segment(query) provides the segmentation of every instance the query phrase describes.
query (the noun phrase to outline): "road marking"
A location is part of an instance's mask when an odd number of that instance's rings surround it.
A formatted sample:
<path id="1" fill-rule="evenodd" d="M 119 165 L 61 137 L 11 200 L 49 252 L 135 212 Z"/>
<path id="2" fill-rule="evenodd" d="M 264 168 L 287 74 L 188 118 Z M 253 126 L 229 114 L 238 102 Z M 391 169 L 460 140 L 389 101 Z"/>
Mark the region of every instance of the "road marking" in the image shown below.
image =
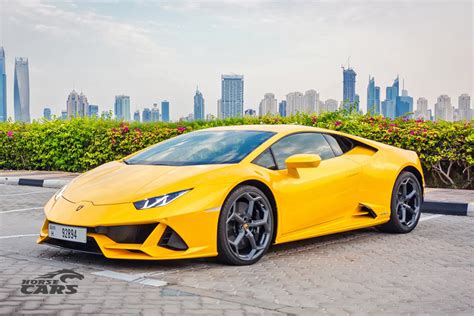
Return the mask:
<path id="1" fill-rule="evenodd" d="M 434 219 L 445 215 L 438 214 L 436 215 L 424 216 L 420 218 L 419 222 L 420 220 L 420 222 L 429 220 Z"/>
<path id="2" fill-rule="evenodd" d="M 8 239 L 12 238 L 27 237 L 38 236 L 38 233 L 34 234 L 30 234 L 16 235 L 4 236 L 0 236 L 0 239 Z"/>
<path id="3" fill-rule="evenodd" d="M 44 208 L 42 207 L 35 207 L 31 208 L 17 209 L 13 210 L 1 211 L 0 214 L 4 214 L 9 213 L 18 212 L 34 210 L 39 210 Z"/>
<path id="4" fill-rule="evenodd" d="M 19 196 L 24 195 L 34 194 L 43 193 L 51 193 L 55 192 L 54 190 L 52 191 L 38 191 L 22 193 L 5 194 L 0 195 L 0 197 Z"/>
<path id="5" fill-rule="evenodd" d="M 119 280 L 147 285 L 158 287 L 161 287 L 167 285 L 167 282 L 159 280 L 146 278 L 145 274 L 130 274 L 117 272 L 108 270 L 103 270 L 105 271 L 94 272 L 91 274 Z"/>

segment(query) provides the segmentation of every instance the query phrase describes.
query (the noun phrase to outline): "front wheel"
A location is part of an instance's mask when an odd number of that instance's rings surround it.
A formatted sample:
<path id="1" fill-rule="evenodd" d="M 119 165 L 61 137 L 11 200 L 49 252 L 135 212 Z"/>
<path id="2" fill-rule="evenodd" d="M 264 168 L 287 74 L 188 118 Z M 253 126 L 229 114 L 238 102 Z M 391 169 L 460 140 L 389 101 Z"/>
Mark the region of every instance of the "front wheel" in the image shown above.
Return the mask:
<path id="1" fill-rule="evenodd" d="M 415 175 L 410 172 L 402 172 L 397 179 L 393 188 L 391 204 L 391 214 L 390 221 L 387 223 L 376 228 L 382 231 L 392 233 L 409 233 L 415 228 L 419 220 L 421 212 L 421 204 L 423 199 L 421 186 Z"/>
<path id="2" fill-rule="evenodd" d="M 218 228 L 218 258 L 225 263 L 235 265 L 247 265 L 252 264 L 261 259 L 268 249 L 271 243 L 273 235 L 273 213 L 271 205 L 267 197 L 262 191 L 255 187 L 245 185 L 238 188 L 231 193 L 224 204 L 220 214 Z"/>

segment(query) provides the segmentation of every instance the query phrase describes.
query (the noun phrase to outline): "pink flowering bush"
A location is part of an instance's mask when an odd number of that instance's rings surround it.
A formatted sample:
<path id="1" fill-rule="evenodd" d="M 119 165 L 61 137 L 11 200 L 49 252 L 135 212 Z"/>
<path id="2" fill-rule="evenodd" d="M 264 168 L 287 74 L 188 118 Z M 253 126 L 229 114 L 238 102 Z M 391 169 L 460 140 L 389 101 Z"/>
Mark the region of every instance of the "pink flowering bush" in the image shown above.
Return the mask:
<path id="1" fill-rule="evenodd" d="M 272 116 L 235 118 L 222 120 L 171 123 L 150 123 L 122 122 L 109 119 L 77 118 L 68 120 L 36 121 L 30 124 L 6 122 L 0 124 L 0 169 L 58 170 L 79 172 L 88 170 L 109 161 L 119 159 L 141 149 L 178 135 L 199 129 L 218 126 L 256 124 L 299 124 L 337 130 L 378 141 L 398 147 L 416 151 L 421 159 L 428 185 L 442 187 L 465 188 L 473 188 L 474 157 L 473 159 L 474 137 L 473 122 L 465 123 L 434 122 L 404 118 L 392 120 L 379 116 L 375 117 L 338 111 L 319 115 L 300 114 L 289 117 Z"/>

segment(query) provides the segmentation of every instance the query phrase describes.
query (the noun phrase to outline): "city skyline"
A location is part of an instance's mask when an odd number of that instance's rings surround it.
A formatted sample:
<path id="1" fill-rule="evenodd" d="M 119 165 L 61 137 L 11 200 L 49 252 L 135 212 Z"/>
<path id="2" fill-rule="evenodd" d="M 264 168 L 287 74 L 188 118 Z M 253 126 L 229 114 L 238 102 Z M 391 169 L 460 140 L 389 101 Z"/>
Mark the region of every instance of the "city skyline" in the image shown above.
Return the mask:
<path id="1" fill-rule="evenodd" d="M 356 86 L 362 108 L 365 112 L 367 79 L 369 74 L 375 76 L 379 87 L 386 87 L 397 73 L 404 78 L 412 96 L 427 98 L 429 108 L 433 109 L 439 95 L 446 94 L 456 98 L 465 92 L 473 96 L 472 71 L 472 3 L 362 3 L 329 3 L 299 2 L 295 5 L 257 1 L 227 2 L 175 1 L 171 3 L 129 2 L 110 5 L 91 2 L 58 2 L 33 0 L 1 2 L 0 45 L 6 48 L 8 114 L 13 117 L 13 58 L 26 55 L 30 62 L 32 118 L 40 118 L 43 107 L 49 106 L 55 114 L 64 109 L 64 96 L 74 88 L 78 91 L 86 91 L 90 102 L 100 105 L 103 110 L 113 110 L 114 96 L 121 93 L 131 96 L 131 112 L 165 99 L 173 103 L 172 120 L 192 112 L 192 100 L 196 83 L 208 101 L 207 112 L 215 114 L 220 93 L 219 76 L 224 73 L 245 74 L 244 108 L 257 108 L 264 92 L 272 92 L 279 101 L 290 91 L 316 89 L 322 100 L 341 98 L 340 66 L 350 57 L 359 79 Z"/>

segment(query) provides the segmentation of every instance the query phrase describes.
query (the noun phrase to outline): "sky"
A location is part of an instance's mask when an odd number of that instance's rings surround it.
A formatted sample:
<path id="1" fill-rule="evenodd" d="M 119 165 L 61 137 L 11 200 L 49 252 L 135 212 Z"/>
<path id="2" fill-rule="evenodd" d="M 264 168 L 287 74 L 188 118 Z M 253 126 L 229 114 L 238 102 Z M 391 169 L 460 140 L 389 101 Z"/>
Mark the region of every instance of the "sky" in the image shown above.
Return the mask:
<path id="1" fill-rule="evenodd" d="M 361 109 L 366 110 L 368 75 L 374 75 L 385 99 L 385 89 L 398 74 L 415 103 L 418 97 L 427 97 L 431 109 L 439 95 L 448 94 L 456 108 L 459 94 L 467 93 L 474 97 L 473 28 L 474 5 L 472 1 L 302 1 L 231 0 L 117 1 L 112 0 L 92 1 L 0 0 L 0 45 L 5 49 L 7 65 L 7 99 L 9 116 L 13 115 L 13 78 L 15 57 L 28 57 L 30 67 L 30 101 L 32 118 L 40 118 L 44 107 L 50 107 L 55 115 L 66 108 L 67 96 L 73 88 L 84 93 L 90 104 L 98 104 L 101 110 L 112 110 L 115 95 L 130 95 L 132 112 L 166 100 L 170 101 L 171 118 L 175 120 L 193 112 L 193 97 L 197 87 L 204 95 L 206 113 L 216 114 L 220 88 L 221 74 L 235 73 L 244 75 L 244 108 L 256 109 L 264 94 L 271 91 L 280 102 L 288 92 L 316 89 L 322 99 L 342 99 L 342 65 L 350 64 L 357 73 L 356 91 L 361 96 Z"/>

